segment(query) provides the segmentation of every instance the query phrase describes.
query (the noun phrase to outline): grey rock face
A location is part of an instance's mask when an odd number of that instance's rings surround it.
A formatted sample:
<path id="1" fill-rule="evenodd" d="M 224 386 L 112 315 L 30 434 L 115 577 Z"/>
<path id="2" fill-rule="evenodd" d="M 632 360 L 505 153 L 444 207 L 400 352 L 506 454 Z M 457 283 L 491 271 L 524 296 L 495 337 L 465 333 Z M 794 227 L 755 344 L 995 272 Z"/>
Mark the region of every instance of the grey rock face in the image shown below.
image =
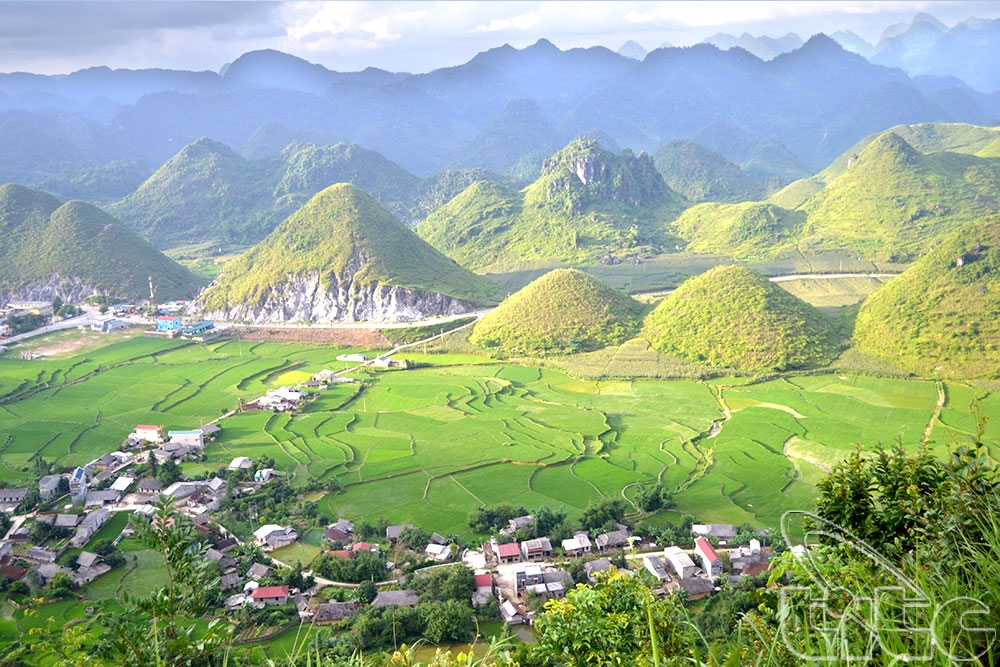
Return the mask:
<path id="1" fill-rule="evenodd" d="M 0 280 L 0 303 L 5 303 L 10 301 L 43 302 L 50 301 L 57 296 L 65 303 L 81 303 L 88 297 L 102 294 L 103 292 L 92 286 L 84 283 L 78 276 L 61 276 L 57 274 L 53 274 L 44 280 L 17 284 Z"/>
<path id="2" fill-rule="evenodd" d="M 428 291 L 408 289 L 396 286 L 357 283 L 349 276 L 331 279 L 329 286 L 323 285 L 318 272 L 309 272 L 290 276 L 285 283 L 269 286 L 255 303 L 230 304 L 224 309 L 205 310 L 199 298 L 189 308 L 191 314 L 200 312 L 206 318 L 260 324 L 298 322 L 362 322 L 385 323 L 412 321 L 439 315 L 454 315 L 473 311 L 476 307 L 469 302 Z"/>

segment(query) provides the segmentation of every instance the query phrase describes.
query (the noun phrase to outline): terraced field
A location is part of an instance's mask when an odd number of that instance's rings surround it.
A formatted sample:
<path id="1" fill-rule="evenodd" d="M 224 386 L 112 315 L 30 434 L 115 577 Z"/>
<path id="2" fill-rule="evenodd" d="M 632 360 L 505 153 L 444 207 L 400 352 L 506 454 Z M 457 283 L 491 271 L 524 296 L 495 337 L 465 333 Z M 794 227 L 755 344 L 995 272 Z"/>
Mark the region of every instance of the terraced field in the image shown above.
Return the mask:
<path id="1" fill-rule="evenodd" d="M 336 516 L 407 521 L 441 532 L 462 533 L 467 514 L 478 506 L 506 501 L 530 506 L 562 507 L 576 516 L 593 500 L 606 496 L 630 498 L 641 485 L 661 481 L 676 491 L 676 511 L 704 520 L 775 525 L 784 510 L 811 507 L 816 483 L 831 465 L 859 445 L 869 450 L 879 442 L 916 446 L 927 436 L 942 444 L 975 429 L 968 405 L 980 398 L 986 415 L 1000 414 L 1000 399 L 965 384 L 833 374 L 798 375 L 754 384 L 736 377 L 707 380 L 578 380 L 560 370 L 501 363 L 478 357 L 434 354 L 411 356 L 418 365 L 410 370 L 357 375 L 358 382 L 340 385 L 322 393 L 299 415 L 249 412 L 223 418 L 221 437 L 207 448 L 208 462 L 184 464 L 189 473 L 221 468 L 235 456 L 270 457 L 298 484 L 337 477 L 344 491 L 322 499 L 323 511 Z M 81 464 L 117 447 L 137 423 L 163 423 L 168 429 L 196 427 L 279 385 L 299 381 L 324 368 L 344 368 L 335 359 L 344 349 L 232 340 L 203 344 L 132 337 L 65 357 L 32 361 L 0 358 L 0 480 L 7 484 L 32 483 L 31 464 L 36 455 L 67 465 Z"/>

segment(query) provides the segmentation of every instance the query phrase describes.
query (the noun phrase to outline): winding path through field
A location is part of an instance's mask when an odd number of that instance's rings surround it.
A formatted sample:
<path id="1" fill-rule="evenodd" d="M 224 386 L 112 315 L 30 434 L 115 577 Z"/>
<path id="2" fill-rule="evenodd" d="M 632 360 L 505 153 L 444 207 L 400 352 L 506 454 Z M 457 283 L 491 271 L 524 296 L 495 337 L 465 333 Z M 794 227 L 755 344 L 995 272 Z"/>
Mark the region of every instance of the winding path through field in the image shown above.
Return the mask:
<path id="1" fill-rule="evenodd" d="M 927 443 L 930 439 L 935 424 L 939 418 L 942 410 L 946 403 L 947 396 L 944 384 L 940 381 L 936 381 L 938 395 L 938 399 L 934 410 L 924 430 L 922 442 Z"/>

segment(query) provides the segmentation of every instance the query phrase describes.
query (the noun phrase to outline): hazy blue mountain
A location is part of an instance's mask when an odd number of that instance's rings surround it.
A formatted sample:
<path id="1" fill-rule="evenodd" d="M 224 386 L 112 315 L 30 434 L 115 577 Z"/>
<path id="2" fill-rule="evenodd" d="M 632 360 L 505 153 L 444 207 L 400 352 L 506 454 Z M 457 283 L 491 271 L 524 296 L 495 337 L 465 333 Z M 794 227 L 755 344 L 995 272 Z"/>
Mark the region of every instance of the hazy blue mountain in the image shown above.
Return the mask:
<path id="1" fill-rule="evenodd" d="M 618 54 L 631 59 L 641 61 L 648 53 L 644 47 L 632 40 L 628 40 L 617 51 Z"/>
<path id="2" fill-rule="evenodd" d="M 893 26 L 886 30 L 875 47 L 875 52 L 871 59 L 873 63 L 902 68 L 912 76 L 923 74 L 942 76 L 955 76 L 979 91 L 989 93 L 1000 90 L 1000 59 L 997 55 L 1000 48 L 1000 20 L 969 19 L 950 28 L 928 14 L 917 14 L 910 23 Z"/>
<path id="3" fill-rule="evenodd" d="M 875 46 L 850 30 L 832 32 L 829 36 L 841 45 L 845 50 L 862 56 L 869 59 L 875 50 Z"/>
<path id="4" fill-rule="evenodd" d="M 719 33 L 702 41 L 711 44 L 723 50 L 728 50 L 734 48 L 740 48 L 754 55 L 763 60 L 770 60 L 778 55 L 796 50 L 804 44 L 800 36 L 794 33 L 789 33 L 779 38 L 774 38 L 766 36 L 756 37 L 745 32 L 738 37 L 724 33 Z"/>

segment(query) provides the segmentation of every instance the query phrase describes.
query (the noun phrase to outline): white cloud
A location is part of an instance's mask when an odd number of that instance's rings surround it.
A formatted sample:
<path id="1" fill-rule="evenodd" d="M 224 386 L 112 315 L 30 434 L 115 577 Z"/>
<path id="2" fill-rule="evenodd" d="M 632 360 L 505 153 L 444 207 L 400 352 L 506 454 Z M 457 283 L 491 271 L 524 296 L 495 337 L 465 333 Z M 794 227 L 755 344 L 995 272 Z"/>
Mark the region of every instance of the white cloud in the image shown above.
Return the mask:
<path id="1" fill-rule="evenodd" d="M 502 19 L 494 18 L 490 20 L 488 24 L 476 26 L 474 32 L 498 32 L 512 30 L 528 30 L 537 27 L 540 23 L 540 19 L 536 14 L 530 13 L 523 13 L 508 19 Z"/>

